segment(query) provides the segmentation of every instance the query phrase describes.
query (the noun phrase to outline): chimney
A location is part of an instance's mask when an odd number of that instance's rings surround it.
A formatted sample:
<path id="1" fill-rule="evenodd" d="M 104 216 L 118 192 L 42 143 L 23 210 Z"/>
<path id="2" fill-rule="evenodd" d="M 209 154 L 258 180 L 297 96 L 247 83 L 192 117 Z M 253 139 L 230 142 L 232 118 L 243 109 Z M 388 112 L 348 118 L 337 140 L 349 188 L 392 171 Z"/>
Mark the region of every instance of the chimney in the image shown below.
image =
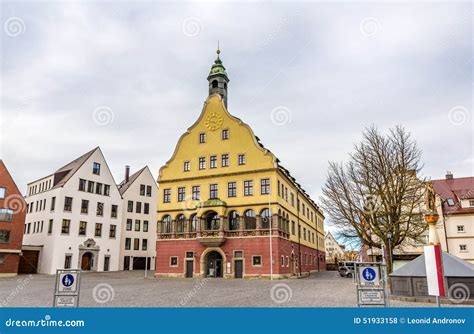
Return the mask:
<path id="1" fill-rule="evenodd" d="M 446 180 L 453 180 L 453 175 L 451 171 L 447 171 L 446 176 L 445 175 Z"/>
<path id="2" fill-rule="evenodd" d="M 130 171 L 130 167 L 131 166 L 127 165 L 125 167 L 125 182 L 128 182 L 129 181 Z"/>

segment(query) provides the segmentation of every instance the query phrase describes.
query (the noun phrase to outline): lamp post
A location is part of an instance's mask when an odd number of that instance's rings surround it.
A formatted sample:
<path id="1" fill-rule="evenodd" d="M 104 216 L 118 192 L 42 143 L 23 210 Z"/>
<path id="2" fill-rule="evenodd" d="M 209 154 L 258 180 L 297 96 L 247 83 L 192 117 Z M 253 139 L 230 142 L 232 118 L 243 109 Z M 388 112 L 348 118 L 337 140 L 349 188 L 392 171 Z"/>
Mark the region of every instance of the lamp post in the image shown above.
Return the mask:
<path id="1" fill-rule="evenodd" d="M 388 247 L 388 258 L 389 268 L 392 269 L 392 249 L 391 245 L 392 237 L 392 233 L 390 232 L 387 233 Z"/>

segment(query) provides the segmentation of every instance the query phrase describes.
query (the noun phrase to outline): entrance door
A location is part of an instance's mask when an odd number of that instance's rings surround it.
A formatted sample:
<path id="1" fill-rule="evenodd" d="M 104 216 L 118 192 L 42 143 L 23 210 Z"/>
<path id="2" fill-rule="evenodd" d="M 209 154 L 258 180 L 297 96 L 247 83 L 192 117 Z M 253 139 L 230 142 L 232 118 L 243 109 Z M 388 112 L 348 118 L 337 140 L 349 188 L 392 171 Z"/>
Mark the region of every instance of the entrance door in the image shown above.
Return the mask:
<path id="1" fill-rule="evenodd" d="M 192 260 L 186 260 L 186 275 L 185 273 L 186 278 L 192 278 L 193 276 L 194 265 L 194 261 Z"/>
<path id="2" fill-rule="evenodd" d="M 92 268 L 92 259 L 93 261 L 92 254 L 88 252 L 84 254 L 83 254 L 81 262 L 81 269 L 86 271 L 90 271 Z"/>
<path id="3" fill-rule="evenodd" d="M 236 260 L 234 261 L 235 267 L 235 278 L 243 278 L 243 260 Z"/>
<path id="4" fill-rule="evenodd" d="M 122 269 L 126 270 L 130 270 L 130 256 L 125 256 L 124 259 L 124 268 Z"/>
<path id="5" fill-rule="evenodd" d="M 206 257 L 206 277 L 223 277 L 222 258 L 221 254 L 216 251 L 211 251 Z"/>
<path id="6" fill-rule="evenodd" d="M 36 274 L 37 272 L 38 263 L 39 259 L 39 251 L 27 250 L 22 250 L 22 254 L 20 257 L 18 271 L 19 274 Z"/>

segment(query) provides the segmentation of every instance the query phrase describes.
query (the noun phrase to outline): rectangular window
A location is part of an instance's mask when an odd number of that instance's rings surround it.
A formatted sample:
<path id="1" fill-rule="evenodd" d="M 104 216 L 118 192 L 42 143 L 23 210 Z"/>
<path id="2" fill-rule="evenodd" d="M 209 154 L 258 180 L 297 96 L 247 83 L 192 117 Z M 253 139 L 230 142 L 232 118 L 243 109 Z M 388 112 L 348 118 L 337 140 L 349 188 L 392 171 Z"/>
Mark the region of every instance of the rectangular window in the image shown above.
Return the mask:
<path id="1" fill-rule="evenodd" d="M 118 212 L 118 206 L 116 205 L 111 205 L 111 218 L 117 218 Z"/>
<path id="2" fill-rule="evenodd" d="M 131 231 L 132 229 L 132 223 L 133 223 L 132 219 L 127 219 L 126 225 L 126 229 L 127 231 Z"/>
<path id="3" fill-rule="evenodd" d="M 103 184 L 98 182 L 96 184 L 96 194 L 102 195 L 102 192 Z"/>
<path id="4" fill-rule="evenodd" d="M 141 221 L 137 219 L 135 221 L 135 231 L 140 231 L 140 229 Z"/>
<path id="5" fill-rule="evenodd" d="M 141 213 L 142 203 L 137 201 L 136 204 L 136 213 Z"/>
<path id="6" fill-rule="evenodd" d="M 143 239 L 142 242 L 142 250 L 147 250 L 147 239 Z"/>
<path id="7" fill-rule="evenodd" d="M 72 210 L 72 206 L 73 198 L 69 197 L 65 197 L 64 207 L 64 211 L 69 212 L 73 211 Z"/>
<path id="8" fill-rule="evenodd" d="M 102 195 L 106 196 L 109 196 L 110 194 L 110 185 L 105 184 L 104 187 L 104 194 Z"/>
<path id="9" fill-rule="evenodd" d="M 222 132 L 222 140 L 226 140 L 229 139 L 229 130 L 227 129 L 223 129 Z"/>
<path id="10" fill-rule="evenodd" d="M 280 181 L 278 179 L 277 183 L 278 195 L 279 197 L 281 195 L 280 188 Z"/>
<path id="11" fill-rule="evenodd" d="M 294 236 L 296 232 L 295 229 L 295 223 L 296 222 L 292 221 L 291 230 L 291 232 Z"/>
<path id="12" fill-rule="evenodd" d="M 237 195 L 237 187 L 236 182 L 228 182 L 228 197 L 236 197 Z"/>
<path id="13" fill-rule="evenodd" d="M 290 196 L 290 201 L 292 207 L 293 205 L 293 208 L 295 203 L 294 200 L 294 193 L 291 193 Z"/>
<path id="14" fill-rule="evenodd" d="M 146 186 L 142 184 L 140 186 L 140 194 L 141 196 L 145 196 L 146 188 Z"/>
<path id="15" fill-rule="evenodd" d="M 134 250 L 139 250 L 139 240 L 140 242 L 139 238 L 134 238 Z"/>
<path id="16" fill-rule="evenodd" d="M 98 202 L 97 205 L 96 215 L 101 217 L 102 216 L 103 216 L 104 203 Z"/>
<path id="17" fill-rule="evenodd" d="M 1 208 L 0 211 L 0 221 L 4 221 L 8 222 L 12 221 L 13 215 L 13 210 L 4 208 Z"/>
<path id="18" fill-rule="evenodd" d="M 206 141 L 206 134 L 204 133 L 200 133 L 199 136 L 199 143 L 205 143 Z"/>
<path id="19" fill-rule="evenodd" d="M 244 196 L 252 196 L 253 194 L 253 181 L 251 180 L 246 180 L 248 181 L 244 181 Z"/>
<path id="20" fill-rule="evenodd" d="M 460 252 L 467 252 L 467 245 L 465 244 L 460 244 L 459 247 Z"/>
<path id="21" fill-rule="evenodd" d="M 262 264 L 262 260 L 261 256 L 252 256 L 252 265 L 255 266 L 261 266 Z"/>
<path id="22" fill-rule="evenodd" d="M 151 186 L 147 186 L 146 189 L 146 195 L 147 197 L 151 197 L 152 195 L 152 188 Z"/>
<path id="23" fill-rule="evenodd" d="M 192 200 L 200 200 L 200 186 L 192 186 Z"/>
<path id="24" fill-rule="evenodd" d="M 88 181 L 87 190 L 89 193 L 93 193 L 94 192 L 94 188 L 95 184 L 93 181 Z"/>
<path id="25" fill-rule="evenodd" d="M 131 248 L 131 238 L 126 238 L 125 241 L 125 250 L 130 250 Z"/>
<path id="26" fill-rule="evenodd" d="M 206 161 L 205 157 L 200 157 L 199 160 L 199 170 L 202 170 L 206 168 Z"/>
<path id="27" fill-rule="evenodd" d="M 127 204 L 127 212 L 133 212 L 133 201 L 131 201 L 129 200 Z"/>
<path id="28" fill-rule="evenodd" d="M 10 242 L 10 231 L 6 230 L 0 230 L 0 243 L 6 243 Z"/>
<path id="29" fill-rule="evenodd" d="M 101 237 L 102 233 L 102 224 L 100 223 L 96 223 L 95 226 L 95 234 L 94 232 L 95 237 Z"/>
<path id="30" fill-rule="evenodd" d="M 261 179 L 261 195 L 270 194 L 270 179 L 268 178 L 264 178 L 266 179 Z"/>
<path id="31" fill-rule="evenodd" d="M 49 220 L 48 229 L 48 234 L 52 234 L 53 226 L 53 219 L 51 219 Z"/>
<path id="32" fill-rule="evenodd" d="M 246 163 L 246 158 L 245 154 L 239 154 L 238 157 L 238 165 L 245 165 Z"/>
<path id="33" fill-rule="evenodd" d="M 464 225 L 457 225 L 457 232 L 465 232 L 465 230 Z"/>
<path id="34" fill-rule="evenodd" d="M 210 199 L 217 199 L 218 197 L 218 185 L 216 184 L 210 184 L 209 187 Z"/>
<path id="35" fill-rule="evenodd" d="M 81 236 L 85 236 L 86 234 L 87 222 L 83 221 L 80 221 L 79 224 L 79 235 Z"/>
<path id="36" fill-rule="evenodd" d="M 190 251 L 186 252 L 186 258 L 194 258 L 194 252 Z"/>
<path id="37" fill-rule="evenodd" d="M 171 189 L 169 188 L 163 190 L 163 203 L 170 203 L 171 199 Z"/>
<path id="38" fill-rule="evenodd" d="M 474 200 L 470 200 L 469 203 L 470 207 L 474 207 Z"/>
<path id="39" fill-rule="evenodd" d="M 110 225 L 109 234 L 109 238 L 115 238 L 116 236 L 116 225 Z"/>
<path id="40" fill-rule="evenodd" d="M 229 155 L 227 154 L 222 154 L 221 159 L 221 163 L 222 167 L 228 167 L 229 165 Z"/>
<path id="41" fill-rule="evenodd" d="M 178 266 L 178 257 L 172 256 L 174 257 L 170 257 L 170 265 L 171 267 L 175 267 Z"/>
<path id="42" fill-rule="evenodd" d="M 72 255 L 67 255 L 65 256 L 64 269 L 71 269 L 71 267 Z"/>
<path id="43" fill-rule="evenodd" d="M 288 188 L 285 187 L 285 200 L 288 201 Z"/>
<path id="44" fill-rule="evenodd" d="M 89 201 L 87 200 L 82 200 L 81 205 L 81 213 L 83 214 L 87 214 L 88 212 Z"/>
<path id="45" fill-rule="evenodd" d="M 178 187 L 177 198 L 178 202 L 182 202 L 185 201 L 185 187 Z"/>
<path id="46" fill-rule="evenodd" d="M 149 203 L 144 203 L 144 214 L 149 214 Z"/>
<path id="47" fill-rule="evenodd" d="M 143 222 L 143 232 L 148 232 L 148 230 L 149 222 L 145 220 Z"/>
<path id="48" fill-rule="evenodd" d="M 51 202 L 50 210 L 53 211 L 55 210 L 55 205 L 56 197 L 52 197 Z"/>
<path id="49" fill-rule="evenodd" d="M 217 168 L 217 156 L 213 155 L 211 156 L 210 157 L 210 168 L 213 169 L 213 168 Z"/>
<path id="50" fill-rule="evenodd" d="M 4 187 L 0 187 L 0 199 L 4 199 L 5 197 L 6 189 Z"/>
<path id="51" fill-rule="evenodd" d="M 183 165 L 183 170 L 186 172 L 190 171 L 190 161 L 185 161 Z"/>
<path id="52" fill-rule="evenodd" d="M 101 166 L 100 163 L 94 162 L 93 165 L 93 174 L 98 175 L 100 175 L 100 170 Z"/>
<path id="53" fill-rule="evenodd" d="M 234 257 L 237 258 L 243 258 L 243 251 L 234 251 Z"/>
<path id="54" fill-rule="evenodd" d="M 79 191 L 85 191 L 86 189 L 86 185 L 87 181 L 83 179 L 79 179 Z"/>
<path id="55" fill-rule="evenodd" d="M 70 228 L 70 222 L 72 221 L 65 219 L 63 219 L 62 224 L 61 233 L 64 234 L 69 234 Z"/>

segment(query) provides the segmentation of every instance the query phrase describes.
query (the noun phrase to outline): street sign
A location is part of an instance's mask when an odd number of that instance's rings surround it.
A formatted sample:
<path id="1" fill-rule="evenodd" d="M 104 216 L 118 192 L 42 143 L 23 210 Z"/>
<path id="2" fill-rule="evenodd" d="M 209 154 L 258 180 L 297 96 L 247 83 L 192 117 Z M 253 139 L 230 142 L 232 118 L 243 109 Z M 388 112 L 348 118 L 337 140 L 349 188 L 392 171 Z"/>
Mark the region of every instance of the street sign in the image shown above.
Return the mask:
<path id="1" fill-rule="evenodd" d="M 76 292 L 77 286 L 77 282 L 79 273 L 77 272 L 73 272 L 69 273 L 60 273 L 59 275 L 57 291 L 60 292 Z"/>
<path id="2" fill-rule="evenodd" d="M 384 294 L 383 290 L 359 290 L 359 298 L 360 304 L 367 305 L 384 305 L 385 303 L 384 298 Z"/>
<path id="3" fill-rule="evenodd" d="M 78 305 L 78 296 L 72 295 L 58 295 L 56 296 L 55 297 L 55 307 L 77 307 Z"/>
<path id="4" fill-rule="evenodd" d="M 379 266 L 375 265 L 360 265 L 359 268 L 359 278 L 360 286 L 365 287 L 376 287 L 380 286 L 380 273 Z"/>
<path id="5" fill-rule="evenodd" d="M 385 281 L 382 277 L 382 273 L 384 273 L 385 267 L 384 265 L 378 262 L 355 262 L 355 274 L 357 286 L 357 302 L 358 306 L 362 306 L 366 305 L 369 306 L 380 305 L 387 306 L 388 294 L 386 291 L 386 286 Z"/>
<path id="6" fill-rule="evenodd" d="M 80 278 L 81 270 L 75 269 L 62 269 L 57 271 L 56 276 L 56 280 L 53 303 L 53 307 L 78 307 L 79 305 L 80 282 Z"/>

